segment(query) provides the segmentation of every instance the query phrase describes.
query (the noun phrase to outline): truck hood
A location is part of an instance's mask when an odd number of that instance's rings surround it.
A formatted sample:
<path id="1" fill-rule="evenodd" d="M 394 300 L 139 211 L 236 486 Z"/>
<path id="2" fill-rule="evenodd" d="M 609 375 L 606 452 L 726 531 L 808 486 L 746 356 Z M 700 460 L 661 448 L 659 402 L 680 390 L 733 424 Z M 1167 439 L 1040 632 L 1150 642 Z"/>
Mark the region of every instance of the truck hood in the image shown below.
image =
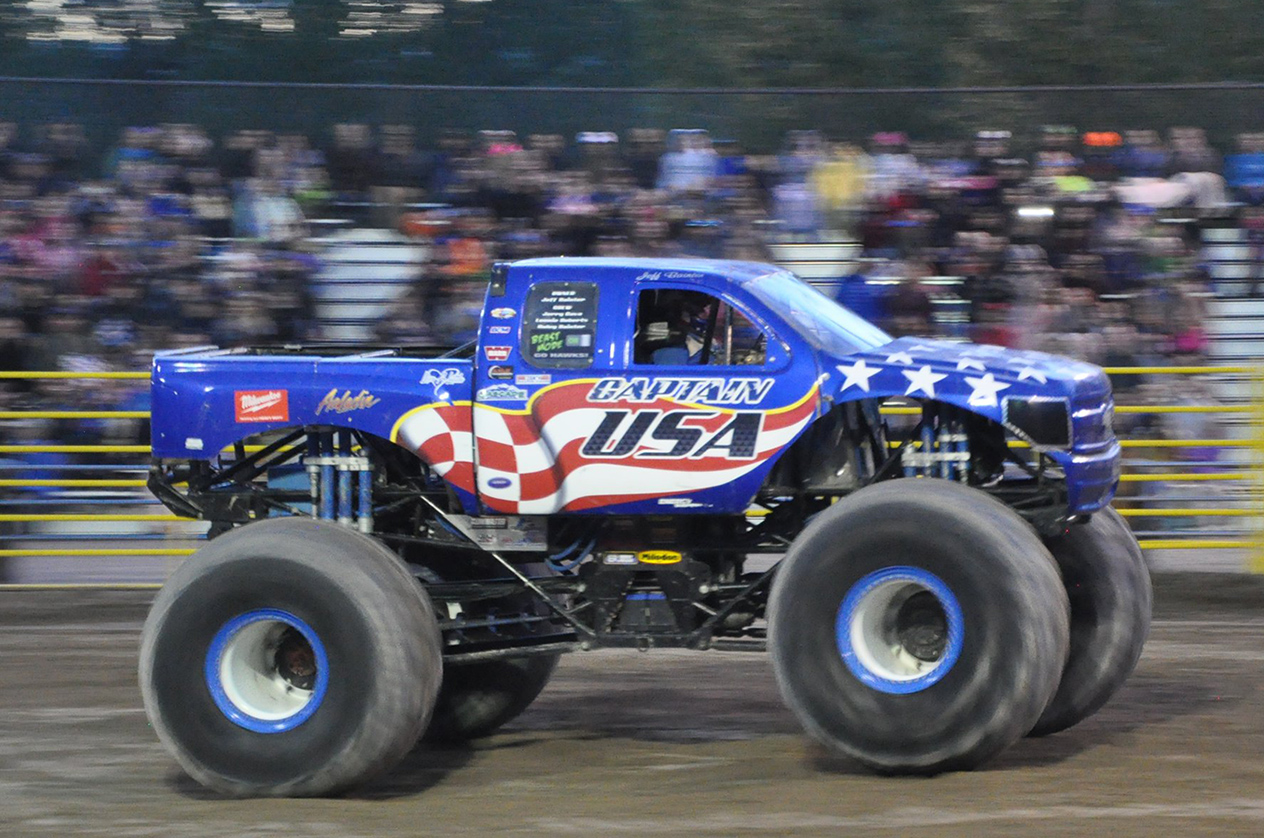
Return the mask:
<path id="1" fill-rule="evenodd" d="M 1101 367 L 1046 353 L 1012 350 L 1000 346 L 959 343 L 940 340 L 905 337 L 876 348 L 837 357 L 822 356 L 823 371 L 822 393 L 836 401 L 903 396 L 951 403 L 1016 429 L 1008 419 L 1008 403 L 1016 399 L 1026 401 L 1066 400 L 1073 429 L 1071 436 L 1077 451 L 1113 443 L 1111 387 Z"/>

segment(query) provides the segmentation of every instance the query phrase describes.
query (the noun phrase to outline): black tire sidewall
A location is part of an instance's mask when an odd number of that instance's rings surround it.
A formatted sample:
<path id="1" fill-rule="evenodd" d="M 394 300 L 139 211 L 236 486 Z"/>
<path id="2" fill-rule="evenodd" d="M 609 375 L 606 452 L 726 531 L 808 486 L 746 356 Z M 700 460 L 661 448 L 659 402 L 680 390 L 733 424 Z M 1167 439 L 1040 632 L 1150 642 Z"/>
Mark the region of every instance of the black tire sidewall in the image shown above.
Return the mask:
<path id="1" fill-rule="evenodd" d="M 520 657 L 461 664 L 446 664 L 443 683 L 424 740 L 439 743 L 455 743 L 489 735 L 524 712 L 545 687 L 559 660 L 559 655 L 530 655 Z"/>
<path id="2" fill-rule="evenodd" d="M 1153 596 L 1149 568 L 1130 528 L 1117 511 L 1108 507 L 1094 514 L 1088 523 L 1073 526 L 1066 534 L 1047 542 L 1063 577 L 1071 608 L 1070 652 L 1059 688 L 1030 735 L 1043 736 L 1069 728 L 1098 711 L 1128 679 L 1139 661 L 1149 630 Z"/>
<path id="3" fill-rule="evenodd" d="M 974 765 L 1022 736 L 1038 718 L 1057 684 L 1066 650 L 1066 605 L 1057 574 L 1046 551 L 1022 519 L 983 493 L 939 481 L 895 481 L 858 492 L 822 513 L 795 542 L 776 578 L 769 608 L 770 647 L 783 695 L 815 738 L 879 770 L 929 772 Z M 951 590 L 961 608 L 964 635 L 960 655 L 950 670 L 931 686 L 909 694 L 886 693 L 861 682 L 841 658 L 835 631 L 839 610 L 848 591 L 869 573 L 901 565 L 935 574 Z"/>
<path id="4" fill-rule="evenodd" d="M 142 638 L 141 681 L 147 709 L 156 731 L 188 772 L 203 784 L 232 795 L 300 795 L 334 793 L 372 778 L 405 755 L 428 721 L 441 674 L 437 625 L 420 586 L 379 542 L 332 525 L 300 521 L 256 523 L 224 535 L 182 565 L 156 600 Z M 234 724 L 216 705 L 205 679 L 205 665 L 212 639 L 230 619 L 258 609 L 278 609 L 299 618 L 315 632 L 328 657 L 328 685 L 320 705 L 310 718 L 288 731 L 262 734 Z"/>

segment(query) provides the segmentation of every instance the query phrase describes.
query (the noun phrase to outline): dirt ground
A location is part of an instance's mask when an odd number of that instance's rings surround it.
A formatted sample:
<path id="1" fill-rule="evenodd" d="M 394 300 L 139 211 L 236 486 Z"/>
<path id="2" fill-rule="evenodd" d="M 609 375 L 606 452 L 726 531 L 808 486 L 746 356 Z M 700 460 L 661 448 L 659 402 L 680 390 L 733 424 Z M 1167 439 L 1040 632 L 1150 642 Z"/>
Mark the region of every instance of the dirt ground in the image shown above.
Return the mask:
<path id="1" fill-rule="evenodd" d="M 393 775 L 353 797 L 321 800 L 219 800 L 182 775 L 147 726 L 135 678 L 139 630 L 151 594 L 131 592 L 17 592 L 0 594 L 0 836 L 299 836 L 528 835 L 641 836 L 822 835 L 1047 836 L 1264 835 L 1264 579 L 1226 574 L 1163 574 L 1156 576 L 1156 619 L 1146 652 L 1131 682 L 1103 711 L 1070 731 L 1041 740 L 1024 740 L 981 770 L 926 779 L 881 778 L 826 755 L 806 739 L 780 700 L 763 654 L 608 651 L 569 656 L 536 704 L 502 733 L 470 748 L 415 751 Z"/>

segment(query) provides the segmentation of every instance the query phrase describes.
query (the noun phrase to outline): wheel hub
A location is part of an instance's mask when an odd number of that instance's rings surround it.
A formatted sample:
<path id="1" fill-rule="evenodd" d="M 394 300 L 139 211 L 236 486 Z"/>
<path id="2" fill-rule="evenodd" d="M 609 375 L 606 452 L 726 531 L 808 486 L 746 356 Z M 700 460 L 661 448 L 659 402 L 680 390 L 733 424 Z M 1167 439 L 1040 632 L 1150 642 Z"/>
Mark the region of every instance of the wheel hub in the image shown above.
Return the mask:
<path id="1" fill-rule="evenodd" d="M 948 641 L 948 631 L 947 618 L 941 605 L 930 591 L 920 591 L 912 595 L 900 606 L 896 616 L 896 636 L 902 648 L 919 661 L 934 663 L 942 657 Z"/>
<path id="2" fill-rule="evenodd" d="M 310 691 L 314 687 L 317 670 L 315 654 L 311 646 L 299 632 L 292 628 L 287 628 L 281 635 L 274 658 L 274 663 L 278 673 L 287 683 L 297 689 Z"/>
<path id="3" fill-rule="evenodd" d="M 882 692 L 902 694 L 917 692 L 939 681 L 952 667 L 961 653 L 964 622 L 960 605 L 948 586 L 936 575 L 914 566 L 894 566 L 870 573 L 856 582 L 847 593 L 837 615 L 835 628 L 838 650 L 848 668 L 861 681 Z"/>
<path id="4" fill-rule="evenodd" d="M 277 733 L 291 730 L 309 719 L 321 704 L 329 683 L 329 666 L 324 648 L 314 630 L 295 615 L 275 609 L 260 609 L 241 614 L 225 623 L 213 638 L 206 658 L 205 677 L 211 696 L 222 713 L 239 726 L 260 733 Z"/>

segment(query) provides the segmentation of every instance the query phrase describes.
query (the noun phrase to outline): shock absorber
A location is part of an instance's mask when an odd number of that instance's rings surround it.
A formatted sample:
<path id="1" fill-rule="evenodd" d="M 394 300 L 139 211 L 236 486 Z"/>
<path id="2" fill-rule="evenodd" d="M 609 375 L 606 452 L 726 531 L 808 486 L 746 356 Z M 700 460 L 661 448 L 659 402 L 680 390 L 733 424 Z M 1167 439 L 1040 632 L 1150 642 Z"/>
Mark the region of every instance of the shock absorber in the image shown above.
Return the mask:
<path id="1" fill-rule="evenodd" d="M 905 447 L 902 458 L 905 476 L 934 477 L 968 483 L 970 458 L 967 435 L 957 409 L 943 405 L 926 405 L 923 409 L 923 417 L 918 429 L 918 439 Z"/>
<path id="2" fill-rule="evenodd" d="M 335 501 L 335 472 L 334 445 L 333 433 L 326 431 L 320 434 L 320 446 L 321 450 L 320 467 L 320 519 L 334 519 Z"/>
<path id="3" fill-rule="evenodd" d="M 956 462 L 956 477 L 959 482 L 968 483 L 970 474 L 970 456 L 968 439 L 963 422 L 958 419 L 953 420 L 949 437 L 951 445 L 950 449 Z"/>
<path id="4" fill-rule="evenodd" d="M 936 437 L 936 456 L 938 460 L 938 476 L 942 479 L 952 479 L 955 464 L 945 454 L 952 452 L 954 443 L 951 438 L 950 423 L 941 416 Z"/>
<path id="5" fill-rule="evenodd" d="M 319 518 L 319 505 L 321 496 L 320 481 L 320 463 L 319 436 L 309 431 L 306 441 L 306 456 L 303 461 L 309 477 L 311 506 L 310 513 L 313 518 Z"/>
<path id="6" fill-rule="evenodd" d="M 952 479 L 962 482 L 968 482 L 969 469 L 968 437 L 964 432 L 964 427 L 958 416 L 958 411 L 953 408 L 946 408 L 941 412 L 938 432 L 936 457 L 939 461 L 939 476 L 944 479 Z"/>
<path id="7" fill-rule="evenodd" d="M 320 519 L 335 520 L 346 527 L 354 526 L 364 533 L 373 531 L 372 487 L 373 466 L 366 449 L 355 451 L 351 430 L 345 429 L 309 428 L 304 465 L 309 476 L 312 516 Z"/>
<path id="8" fill-rule="evenodd" d="M 928 404 L 923 406 L 922 420 L 916 430 L 917 438 L 909 442 L 904 448 L 901 458 L 906 477 L 933 476 L 931 468 L 934 461 L 933 455 L 936 439 L 935 433 L 937 414 L 936 406 Z"/>
<path id="9" fill-rule="evenodd" d="M 345 526 L 351 526 L 352 520 L 351 472 L 347 467 L 347 461 L 352 458 L 350 429 L 338 430 L 339 456 L 335 464 L 338 476 L 337 485 L 337 496 L 338 521 Z"/>

